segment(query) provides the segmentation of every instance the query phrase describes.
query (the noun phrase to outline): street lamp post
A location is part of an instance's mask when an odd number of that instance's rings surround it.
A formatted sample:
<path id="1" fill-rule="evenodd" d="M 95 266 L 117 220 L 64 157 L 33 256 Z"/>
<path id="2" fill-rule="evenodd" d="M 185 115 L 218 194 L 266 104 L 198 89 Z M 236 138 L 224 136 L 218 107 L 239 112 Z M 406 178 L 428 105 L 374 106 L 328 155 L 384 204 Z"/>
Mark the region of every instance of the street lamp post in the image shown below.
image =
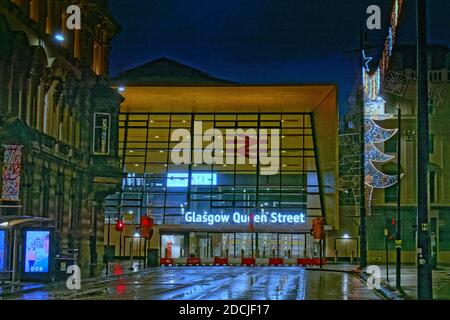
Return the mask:
<path id="1" fill-rule="evenodd" d="M 396 242 L 395 240 L 396 248 L 396 288 L 401 290 L 401 247 L 402 243 L 401 236 L 401 142 L 402 136 L 401 117 L 402 113 L 400 107 L 398 107 L 398 132 L 397 155 L 397 207 L 396 230 Z"/>
<path id="2" fill-rule="evenodd" d="M 417 125 L 418 137 L 418 164 L 417 168 L 418 180 L 417 234 L 418 238 L 417 243 L 417 259 L 418 271 L 417 275 L 418 295 L 419 300 L 432 300 L 432 277 L 429 228 L 428 215 L 428 183 L 429 149 L 428 95 L 428 71 L 426 15 L 427 0 L 417 0 L 417 62 L 418 80 L 417 91 L 418 121 Z"/>
<path id="3" fill-rule="evenodd" d="M 367 267 L 367 252 L 366 229 L 366 212 L 365 179 L 365 119 L 363 83 L 362 77 L 360 86 L 357 91 L 357 103 L 359 104 L 360 116 L 360 179 L 359 183 L 360 193 L 359 209 L 360 223 L 359 238 L 360 236 L 360 269 L 363 269 Z M 362 26 L 361 24 L 360 37 L 360 45 L 361 51 L 360 64 L 360 71 L 365 63 L 362 53 L 364 46 Z"/>
<path id="4" fill-rule="evenodd" d="M 107 241 L 107 246 L 108 250 L 106 254 L 106 276 L 108 276 L 109 272 L 109 262 L 110 244 L 110 235 L 111 221 L 111 217 L 109 214 L 108 220 L 108 224 Z"/>

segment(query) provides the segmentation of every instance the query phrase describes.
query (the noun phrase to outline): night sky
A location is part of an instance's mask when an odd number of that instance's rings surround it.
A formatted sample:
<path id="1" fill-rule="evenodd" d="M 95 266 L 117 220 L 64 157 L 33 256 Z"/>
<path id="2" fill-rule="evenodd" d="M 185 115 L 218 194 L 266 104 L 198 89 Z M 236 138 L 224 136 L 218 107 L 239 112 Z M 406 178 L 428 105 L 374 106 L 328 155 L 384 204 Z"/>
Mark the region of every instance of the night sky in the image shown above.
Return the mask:
<path id="1" fill-rule="evenodd" d="M 240 83 L 338 83 L 341 114 L 346 108 L 346 102 L 356 80 L 358 61 L 358 54 L 347 54 L 343 52 L 359 48 L 359 25 L 366 20 L 366 10 L 369 5 L 376 4 L 382 8 L 383 30 L 369 31 L 368 36 L 371 44 L 379 47 L 381 52 L 393 1 L 389 0 L 128 0 L 109 0 L 113 15 L 124 30 L 115 38 L 110 63 L 112 76 L 149 61 L 163 56 L 200 69 L 216 77 Z M 429 0 L 429 43 L 450 45 L 450 0 Z M 414 43 L 415 31 L 415 0 L 406 0 L 401 20 L 397 43 Z"/>

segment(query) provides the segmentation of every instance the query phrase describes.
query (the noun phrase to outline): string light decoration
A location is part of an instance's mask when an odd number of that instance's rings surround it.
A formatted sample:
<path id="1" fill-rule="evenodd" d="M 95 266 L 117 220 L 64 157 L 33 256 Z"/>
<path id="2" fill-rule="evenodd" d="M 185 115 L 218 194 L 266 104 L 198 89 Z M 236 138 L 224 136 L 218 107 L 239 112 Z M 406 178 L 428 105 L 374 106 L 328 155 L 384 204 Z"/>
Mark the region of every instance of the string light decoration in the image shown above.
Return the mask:
<path id="1" fill-rule="evenodd" d="M 374 163 L 382 163 L 390 161 L 395 157 L 386 154 L 379 150 L 376 145 L 383 143 L 391 138 L 397 133 L 397 129 L 385 129 L 374 122 L 377 120 L 383 120 L 389 117 L 385 112 L 385 102 L 380 93 L 383 84 L 389 67 L 389 60 L 391 56 L 395 42 L 399 19 L 403 3 L 403 0 L 394 0 L 389 29 L 385 42 L 384 47 L 379 64 L 373 73 L 367 69 L 367 63 L 363 67 L 362 72 L 364 99 L 364 123 L 365 131 L 364 135 L 365 151 L 365 161 L 364 165 L 365 171 L 365 193 L 366 207 L 369 214 L 371 211 L 371 206 L 373 191 L 375 189 L 385 189 L 397 183 L 397 175 L 388 175 L 377 169 Z M 363 51 L 364 62 L 368 59 Z"/>
<path id="2" fill-rule="evenodd" d="M 383 91 L 395 95 L 402 97 L 403 97 L 408 86 L 410 79 L 410 77 L 401 72 L 389 71 L 386 77 L 383 87 Z"/>
<path id="3" fill-rule="evenodd" d="M 364 106 L 365 112 L 365 117 L 368 118 L 375 120 L 383 120 L 390 117 L 390 115 L 385 114 L 385 106 L 386 102 L 382 98 L 378 96 L 374 100 L 366 99 Z"/>

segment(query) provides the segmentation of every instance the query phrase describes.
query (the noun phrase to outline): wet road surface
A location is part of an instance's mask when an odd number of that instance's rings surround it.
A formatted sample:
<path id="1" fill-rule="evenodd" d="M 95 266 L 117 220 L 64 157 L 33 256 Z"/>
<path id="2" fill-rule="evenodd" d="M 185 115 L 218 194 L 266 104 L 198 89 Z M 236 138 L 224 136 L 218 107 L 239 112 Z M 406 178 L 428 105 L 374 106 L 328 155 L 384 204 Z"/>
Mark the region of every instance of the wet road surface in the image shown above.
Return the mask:
<path id="1" fill-rule="evenodd" d="M 365 284 L 356 277 L 350 274 L 341 272 L 306 270 L 300 267 L 163 267 L 148 270 L 139 274 L 126 275 L 115 278 L 104 279 L 94 283 L 82 284 L 81 290 L 69 290 L 65 287 L 42 290 L 5 297 L 9 299 L 65 299 L 88 300 L 355 300 L 382 299 L 373 291 L 368 289 Z"/>

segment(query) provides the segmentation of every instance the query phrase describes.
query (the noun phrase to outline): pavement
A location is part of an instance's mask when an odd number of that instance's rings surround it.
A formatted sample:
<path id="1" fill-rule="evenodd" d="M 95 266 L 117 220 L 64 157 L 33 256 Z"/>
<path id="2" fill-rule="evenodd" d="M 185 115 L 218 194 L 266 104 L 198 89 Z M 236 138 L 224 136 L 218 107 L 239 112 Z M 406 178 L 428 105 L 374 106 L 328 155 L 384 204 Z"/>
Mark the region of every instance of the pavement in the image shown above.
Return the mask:
<path id="1" fill-rule="evenodd" d="M 139 272 L 102 277 L 94 281 L 90 280 L 82 281 L 81 290 L 70 290 L 63 284 L 42 287 L 31 290 L 3 293 L 1 299 L 48 300 L 198 300 L 380 300 L 384 298 L 375 291 L 371 290 L 356 276 L 349 272 L 338 272 L 327 270 L 318 271 L 302 267 L 230 267 L 208 266 L 197 266 L 193 267 L 158 267 Z M 120 268 L 130 266 L 127 264 L 116 268 L 116 273 L 120 272 Z"/>
<path id="2" fill-rule="evenodd" d="M 401 271 L 401 285 L 402 291 L 396 290 L 396 272 L 395 265 L 390 265 L 389 268 L 388 278 L 386 274 L 386 266 L 380 266 L 382 282 L 383 282 L 385 287 L 392 291 L 402 296 L 406 299 L 417 299 L 417 266 L 402 266 Z M 439 266 L 437 269 L 432 271 L 433 276 L 433 300 L 450 300 L 450 266 Z"/>
<path id="3" fill-rule="evenodd" d="M 139 261 L 134 261 L 131 265 L 129 261 L 118 261 L 108 263 L 108 272 L 106 272 L 106 265 L 101 268 L 97 268 L 94 270 L 81 270 L 82 274 L 89 274 L 82 281 L 89 283 L 100 281 L 113 277 L 130 274 L 139 273 L 142 265 Z M 59 287 L 60 286 L 65 286 L 67 280 L 56 280 L 49 283 L 37 282 L 24 282 L 18 281 L 13 283 L 11 282 L 0 283 L 0 300 L 3 295 L 15 294 L 13 293 L 29 292 L 37 290 L 43 290 L 47 288 Z M 67 277 L 71 275 L 68 274 Z"/>
<path id="4" fill-rule="evenodd" d="M 386 266 L 380 266 L 381 278 L 381 288 L 372 290 L 367 287 L 367 274 L 358 270 L 356 265 L 346 264 L 328 264 L 321 267 L 231 267 L 205 266 L 181 267 L 158 267 L 140 271 L 138 262 L 134 262 L 131 270 L 129 261 L 110 263 L 108 277 L 104 269 L 99 276 L 82 279 L 82 290 L 68 290 L 65 281 L 56 282 L 51 284 L 23 283 L 0 287 L 0 299 L 46 299 L 119 300 L 126 299 L 161 300 L 206 300 L 210 299 L 223 300 L 279 300 L 344 300 L 417 299 L 417 271 L 415 266 L 402 266 L 402 291 L 395 290 L 395 265 L 389 266 L 389 283 L 386 278 Z M 450 267 L 444 266 L 433 271 L 433 279 L 434 299 L 450 300 Z"/>
<path id="5" fill-rule="evenodd" d="M 388 299 L 399 299 L 412 300 L 417 299 L 417 267 L 412 265 L 402 265 L 401 272 L 401 290 L 396 290 L 396 267 L 394 263 L 388 267 L 380 265 L 381 287 L 379 293 L 384 295 Z M 437 269 L 432 271 L 433 285 L 433 300 L 450 300 L 450 266 L 446 265 L 440 265 Z M 353 272 L 357 271 L 357 265 L 343 264 L 329 264 L 323 267 L 326 270 L 330 270 L 348 272 Z M 364 273 L 359 273 L 363 281 L 367 281 L 368 275 Z M 309 268 L 313 270 L 318 268 Z M 388 268 L 388 274 L 385 272 Z"/>

